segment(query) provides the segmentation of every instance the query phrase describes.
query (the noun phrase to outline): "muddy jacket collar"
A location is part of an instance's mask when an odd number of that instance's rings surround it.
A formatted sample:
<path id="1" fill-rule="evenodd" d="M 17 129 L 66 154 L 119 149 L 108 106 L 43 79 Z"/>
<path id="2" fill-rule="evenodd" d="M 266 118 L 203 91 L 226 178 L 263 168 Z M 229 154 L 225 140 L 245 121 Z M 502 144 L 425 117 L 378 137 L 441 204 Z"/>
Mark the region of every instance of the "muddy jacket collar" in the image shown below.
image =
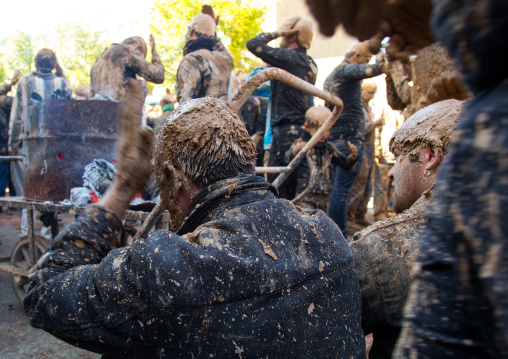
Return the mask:
<path id="1" fill-rule="evenodd" d="M 227 207 L 237 204 L 238 200 L 236 196 L 241 193 L 259 191 L 263 191 L 263 193 L 259 193 L 259 197 L 268 197 L 272 199 L 278 196 L 278 192 L 276 188 L 267 182 L 261 177 L 253 175 L 242 175 L 213 183 L 204 188 L 194 199 L 186 213 L 184 223 L 176 233 L 182 235 L 193 231 L 222 203 L 228 201 Z M 256 200 L 260 199 L 256 195 Z"/>

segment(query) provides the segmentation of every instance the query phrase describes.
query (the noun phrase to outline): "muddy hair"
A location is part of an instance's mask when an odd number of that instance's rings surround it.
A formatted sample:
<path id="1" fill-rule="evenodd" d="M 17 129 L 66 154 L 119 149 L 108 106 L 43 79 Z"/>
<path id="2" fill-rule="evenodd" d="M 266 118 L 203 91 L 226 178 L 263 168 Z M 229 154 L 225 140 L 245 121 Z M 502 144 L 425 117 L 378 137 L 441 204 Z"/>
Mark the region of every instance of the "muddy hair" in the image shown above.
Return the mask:
<path id="1" fill-rule="evenodd" d="M 457 123 L 463 105 L 463 101 L 451 99 L 438 102 L 428 106 L 415 113 L 402 124 L 393 134 L 389 142 L 389 148 L 392 153 L 398 153 L 409 156 L 410 161 L 414 162 L 419 160 L 420 151 L 427 146 L 431 146 L 441 162 L 446 154 L 448 146 L 451 141 L 453 131 Z"/>
<path id="2" fill-rule="evenodd" d="M 40 50 L 39 50 L 35 57 L 35 61 L 39 68 L 40 72 L 44 73 L 48 73 L 50 72 L 55 68 L 57 59 L 55 53 L 50 49 L 44 48 Z"/>
<path id="3" fill-rule="evenodd" d="M 243 123 L 226 102 L 211 97 L 207 97 L 188 101 L 179 107 L 168 119 L 159 132 L 154 148 L 152 165 L 160 186 L 170 180 L 166 168 L 168 164 L 180 170 L 199 187 L 203 188 L 212 183 L 238 175 L 255 173 L 255 161 L 257 156 L 254 143 L 250 137 Z"/>
<path id="4" fill-rule="evenodd" d="M 147 45 L 145 41 L 142 37 L 138 36 L 132 36 L 134 37 L 130 37 L 123 40 L 122 43 L 124 45 L 137 46 L 135 47 L 141 46 L 143 55 L 146 57 L 147 51 Z"/>

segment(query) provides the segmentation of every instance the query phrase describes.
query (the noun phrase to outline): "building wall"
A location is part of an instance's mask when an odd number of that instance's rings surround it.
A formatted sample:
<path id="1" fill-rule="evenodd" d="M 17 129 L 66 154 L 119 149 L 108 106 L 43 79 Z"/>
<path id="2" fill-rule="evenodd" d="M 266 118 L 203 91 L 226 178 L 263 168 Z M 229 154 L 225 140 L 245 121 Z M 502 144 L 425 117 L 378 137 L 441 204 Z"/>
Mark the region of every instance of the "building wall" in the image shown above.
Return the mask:
<path id="1" fill-rule="evenodd" d="M 316 21 L 310 13 L 304 0 L 279 0 L 276 5 L 276 24 L 277 28 L 288 18 L 298 15 L 310 20 L 315 24 L 315 34 L 309 54 L 311 56 L 315 59 L 327 58 L 344 56 L 348 48 L 355 38 L 346 34 L 342 28 L 337 29 L 335 35 L 329 38 L 324 36 L 319 33 Z"/>

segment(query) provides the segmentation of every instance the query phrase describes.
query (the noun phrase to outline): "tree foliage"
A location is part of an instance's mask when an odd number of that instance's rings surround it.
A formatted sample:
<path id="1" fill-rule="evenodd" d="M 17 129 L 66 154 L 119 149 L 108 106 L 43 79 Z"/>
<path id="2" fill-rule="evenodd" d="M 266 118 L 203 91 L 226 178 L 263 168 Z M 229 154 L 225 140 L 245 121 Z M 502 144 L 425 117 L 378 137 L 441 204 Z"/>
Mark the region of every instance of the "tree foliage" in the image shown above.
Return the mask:
<path id="1" fill-rule="evenodd" d="M 90 81 L 90 70 L 96 59 L 109 44 L 101 38 L 101 33 L 91 31 L 87 25 L 82 23 L 68 24 L 53 29 L 37 37 L 34 37 L 19 31 L 15 37 L 0 39 L 0 45 L 4 50 L 0 55 L 0 84 L 11 79 L 17 69 L 21 70 L 21 75 L 26 75 L 35 70 L 34 59 L 36 52 L 43 48 L 50 48 L 55 52 L 60 63 L 74 88 L 81 83 L 89 85 Z"/>
<path id="2" fill-rule="evenodd" d="M 220 14 L 220 20 L 216 30 L 223 43 L 231 53 L 237 69 L 245 73 L 250 73 L 255 67 L 260 65 L 260 61 L 248 53 L 244 43 L 261 32 L 261 27 L 267 11 L 266 7 L 254 7 L 250 0 L 154 0 L 150 26 L 151 31 L 156 38 L 157 49 L 165 66 L 166 73 L 165 86 L 175 87 L 177 68 L 183 56 L 183 48 L 185 44 L 185 36 L 190 20 L 201 11 L 201 6 L 207 4 L 212 5 L 216 16 Z"/>

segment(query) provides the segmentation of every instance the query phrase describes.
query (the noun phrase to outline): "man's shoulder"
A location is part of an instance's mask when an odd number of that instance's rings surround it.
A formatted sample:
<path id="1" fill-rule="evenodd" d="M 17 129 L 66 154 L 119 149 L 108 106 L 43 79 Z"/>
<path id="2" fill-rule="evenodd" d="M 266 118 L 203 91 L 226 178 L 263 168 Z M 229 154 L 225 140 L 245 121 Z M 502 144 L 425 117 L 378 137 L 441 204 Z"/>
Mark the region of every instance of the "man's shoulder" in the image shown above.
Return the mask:
<path id="1" fill-rule="evenodd" d="M 351 243 L 352 251 L 355 252 L 368 250 L 377 252 L 381 248 L 390 247 L 390 248 L 407 246 L 406 250 L 413 246 L 420 234 L 420 231 L 426 218 L 425 209 L 428 201 L 422 201 L 414 204 L 411 208 L 404 212 L 395 216 L 376 223 L 355 234 Z M 375 252 L 374 256 L 379 254 Z"/>

